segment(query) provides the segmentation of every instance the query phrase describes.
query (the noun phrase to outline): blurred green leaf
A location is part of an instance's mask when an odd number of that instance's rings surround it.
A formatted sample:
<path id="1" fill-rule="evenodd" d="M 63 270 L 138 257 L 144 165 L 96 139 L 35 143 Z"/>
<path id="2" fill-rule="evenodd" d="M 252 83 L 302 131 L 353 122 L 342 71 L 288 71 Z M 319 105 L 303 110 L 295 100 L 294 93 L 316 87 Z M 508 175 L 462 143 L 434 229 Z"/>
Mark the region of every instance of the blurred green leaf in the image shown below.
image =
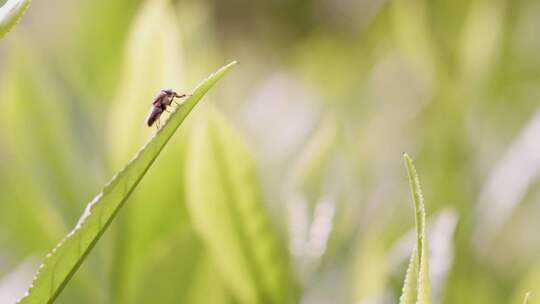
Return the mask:
<path id="1" fill-rule="evenodd" d="M 188 294 L 195 285 L 194 278 L 197 274 L 199 263 L 201 262 L 203 255 L 202 245 L 198 239 L 193 229 L 183 229 L 176 233 L 169 233 L 164 239 L 149 247 L 148 257 L 143 262 L 144 270 L 140 276 L 142 281 L 128 298 L 123 298 L 120 300 L 112 300 L 110 303 L 194 303 L 183 300 L 188 298 Z"/>
<path id="2" fill-rule="evenodd" d="M 431 28 L 427 26 L 428 22 L 427 5 L 426 1 L 420 0 L 414 0 L 410 1 L 393 1 L 391 4 L 391 18 L 395 39 L 405 61 L 410 64 L 422 81 L 428 84 L 432 83 L 438 67 L 437 56 L 439 54 L 433 44 Z"/>
<path id="3" fill-rule="evenodd" d="M 492 1 L 478 0 L 471 3 L 463 28 L 461 35 L 461 45 L 459 46 L 460 64 L 464 86 L 473 86 L 477 85 L 488 80 L 493 73 L 489 73 L 496 65 L 498 53 L 501 49 L 500 44 L 504 36 L 505 13 L 506 9 L 504 1 Z M 475 90 L 470 92 L 478 93 L 483 91 L 480 87 Z"/>
<path id="4" fill-rule="evenodd" d="M 352 284 L 352 299 L 354 303 L 363 303 L 368 302 L 372 299 L 376 298 L 383 294 L 389 277 L 389 269 L 388 260 L 385 254 L 385 249 L 383 243 L 383 236 L 376 233 L 372 232 L 370 236 L 360 242 L 356 250 L 357 252 L 352 268 L 353 274 L 351 282 Z"/>
<path id="5" fill-rule="evenodd" d="M 200 256 L 195 262 L 196 271 L 189 278 L 191 286 L 186 295 L 184 303 L 194 303 L 219 304 L 236 303 L 227 289 L 224 281 L 220 276 L 216 274 L 218 270 L 212 259 L 205 253 Z M 208 292 L 210 287 L 212 292 Z M 178 302 L 178 298 L 175 298 L 176 302 Z"/>
<path id="6" fill-rule="evenodd" d="M 9 0 L 3 5 L 5 6 L 0 7 L 0 39 L 2 38 L 14 27 L 25 12 L 28 7 L 30 3 L 30 0 Z"/>
<path id="7" fill-rule="evenodd" d="M 27 40 L 25 35 L 19 35 L 6 45 L 9 52 L 4 70 L 6 77 L 1 81 L 0 94 L 0 137 L 5 145 L 1 147 L 5 190 L 0 188 L 0 221 L 10 229 L 5 229 L 6 243 L 0 244 L 1 248 L 9 248 L 10 253 L 19 254 L 21 258 L 31 255 L 42 256 L 51 248 L 69 231 L 66 220 L 71 220 L 80 213 L 80 202 L 88 199 L 96 187 L 96 174 L 100 169 L 97 163 L 97 153 L 84 148 L 80 145 L 82 136 L 77 131 L 90 126 L 83 124 L 84 119 L 72 112 L 74 103 L 66 96 L 50 68 L 50 64 L 38 50 L 33 40 Z M 101 267 L 95 264 L 80 271 L 76 281 L 71 283 L 71 290 L 91 302 L 95 302 L 99 287 L 93 284 L 93 276 L 100 271 Z M 77 172 L 85 172 L 85 176 L 77 175 Z"/>
<path id="8" fill-rule="evenodd" d="M 523 292 L 526 291 L 531 294 L 538 294 L 540 291 L 540 262 L 538 261 L 528 266 L 524 276 L 517 285 L 510 300 L 512 302 L 516 303 L 522 299 L 523 299 Z"/>
<path id="9" fill-rule="evenodd" d="M 73 275 L 114 218 L 120 208 L 127 199 L 181 123 L 207 91 L 234 66 L 235 62 L 232 62 L 215 73 L 202 82 L 188 99 L 172 113 L 169 119 L 156 134 L 136 155 L 123 170 L 119 172 L 105 188 L 88 205 L 76 226 L 53 250 L 46 258 L 28 291 L 20 302 L 25 303 L 39 303 L 52 302 L 59 294 Z"/>
<path id="10" fill-rule="evenodd" d="M 121 74 L 121 68 L 123 64 L 123 52 L 131 25 L 138 9 L 144 6 L 141 0 L 93 0 L 78 3 L 74 12 L 78 17 L 73 18 L 70 31 L 78 34 L 67 37 L 62 41 L 67 45 L 59 45 L 54 57 L 57 62 L 72 90 L 80 92 L 85 97 L 82 101 L 94 112 L 99 112 L 110 100 L 111 94 L 115 94 Z M 62 55 L 67 52 L 71 54 L 68 59 Z"/>
<path id="11" fill-rule="evenodd" d="M 79 187 L 79 194 L 73 191 L 75 185 L 90 184 L 86 178 L 73 178 L 73 168 L 88 169 L 75 155 L 80 151 L 72 142 L 74 129 L 65 118 L 68 116 L 66 104 L 46 67 L 44 60 L 34 49 L 35 45 L 21 41 L 20 36 L 18 41 L 7 45 L 11 53 L 2 68 L 9 77 L 4 77 L 0 87 L 0 136 L 2 140 L 2 173 L 5 177 L 0 190 L 0 221 L 11 229 L 3 229 L 8 237 L 9 247 L 12 251 L 26 256 L 30 253 L 42 252 L 53 246 L 67 231 L 62 215 L 70 215 L 74 200 L 86 197 L 83 187 Z M 29 96 L 32 96 L 31 107 L 28 102 Z M 68 201 L 71 205 L 63 204 Z"/>
<path id="12" fill-rule="evenodd" d="M 523 304 L 528 304 L 530 299 L 531 293 L 529 292 L 528 291 L 525 295 L 523 302 Z"/>
<path id="13" fill-rule="evenodd" d="M 79 212 L 73 202 L 88 198 L 87 188 L 93 172 L 89 172 L 84 178 L 74 178 L 73 167 L 86 172 L 92 169 L 94 158 L 78 145 L 77 126 L 70 118 L 72 102 L 62 93 L 62 89 L 55 80 L 44 57 L 40 53 L 35 51 L 35 45 L 20 38 L 16 43 L 8 44 L 11 54 L 6 61 L 5 71 L 8 76 L 1 84 L 0 93 L 0 131 L 7 145 L 3 150 L 10 158 L 8 167 L 19 172 L 28 173 L 29 183 L 44 193 L 49 194 L 49 198 L 54 198 L 55 208 L 64 207 L 64 214 L 74 216 Z M 27 100 L 32 96 L 31 107 Z"/>
<path id="14" fill-rule="evenodd" d="M 292 300 L 291 295 L 292 283 L 289 276 L 287 256 L 269 222 L 267 213 L 263 205 L 253 162 L 242 139 L 238 135 L 218 113 L 212 110 L 208 112 L 207 120 L 198 124 L 189 141 L 186 176 L 188 209 L 195 227 L 220 271 L 223 279 L 238 301 L 242 303 L 286 303 Z"/>
<path id="15" fill-rule="evenodd" d="M 309 139 L 300 153 L 293 170 L 293 185 L 299 189 L 293 189 L 299 191 L 307 196 L 311 202 L 322 196 L 324 191 L 324 183 L 328 178 L 331 165 L 335 159 L 338 145 L 339 135 L 339 126 L 334 116 L 329 115 L 323 121 L 311 138 Z"/>
<path id="16" fill-rule="evenodd" d="M 159 284 L 160 288 L 145 288 L 149 281 L 146 274 L 161 266 L 153 260 L 156 251 L 164 251 L 163 243 L 174 244 L 179 248 L 184 248 L 182 255 L 195 258 L 200 250 L 195 250 L 201 245 L 182 235 L 193 231 L 187 223 L 187 215 L 184 202 L 184 184 L 185 134 L 188 129 L 185 123 L 181 131 L 153 165 L 153 169 L 145 176 L 145 182 L 136 189 L 130 198 L 130 207 L 121 214 L 115 233 L 116 240 L 114 244 L 111 277 L 111 301 L 115 303 L 147 303 L 147 299 L 152 297 L 158 302 L 166 302 L 166 294 L 159 291 L 169 289 L 187 288 L 191 274 L 184 274 L 193 266 L 184 259 L 179 259 L 176 252 L 164 254 L 159 262 L 175 270 L 176 276 L 174 280 L 166 280 L 164 273 L 159 281 L 153 278 L 151 284 Z M 169 2 L 162 0 L 148 0 L 141 5 L 131 27 L 126 45 L 121 84 L 117 91 L 109 118 L 108 134 L 110 146 L 109 155 L 113 168 L 117 168 L 125 163 L 150 134 L 155 133 L 155 128 L 148 128 L 143 119 L 149 110 L 152 99 L 161 88 L 172 88 L 180 93 L 185 93 L 184 79 L 183 51 L 181 45 L 180 25 Z M 163 113 L 161 120 L 167 117 L 169 113 Z M 177 294 L 177 301 L 182 301 Z"/>
<path id="17" fill-rule="evenodd" d="M 411 193 L 415 209 L 416 235 L 417 241 L 416 248 L 413 250 L 407 271 L 401 298 L 400 299 L 400 304 L 407 304 L 411 303 L 422 304 L 431 304 L 431 289 L 429 277 L 427 257 L 426 219 L 425 207 L 421 188 L 418 176 L 412 160 L 407 154 L 404 154 L 405 165 L 407 170 Z M 416 301 L 413 300 L 416 296 Z"/>

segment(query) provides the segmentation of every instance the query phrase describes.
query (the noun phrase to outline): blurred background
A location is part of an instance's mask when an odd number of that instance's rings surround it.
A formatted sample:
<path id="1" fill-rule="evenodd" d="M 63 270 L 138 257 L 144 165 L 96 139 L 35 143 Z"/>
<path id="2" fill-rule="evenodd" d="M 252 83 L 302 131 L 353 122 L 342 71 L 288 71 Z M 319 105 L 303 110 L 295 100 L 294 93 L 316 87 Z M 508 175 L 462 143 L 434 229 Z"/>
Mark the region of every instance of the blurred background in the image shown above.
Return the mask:
<path id="1" fill-rule="evenodd" d="M 540 297 L 540 17 L 540 0 L 316 0 L 230 1 L 104 0 L 82 1 L 54 0 L 32 2 L 21 23 L 0 42 L 0 303 L 13 303 L 26 289 L 45 254 L 75 225 L 86 204 L 156 130 L 143 124 L 154 94 L 166 86 L 188 94 L 202 78 L 233 59 L 241 63 L 213 89 L 180 129 L 91 254 L 58 299 L 56 303 L 241 303 L 230 286 L 231 278 L 221 271 L 193 224 L 184 194 L 189 185 L 184 178 L 188 138 L 201 112 L 210 107 L 217 109 L 248 147 L 257 170 L 264 208 L 285 254 L 290 302 L 310 303 L 397 303 L 413 241 L 414 214 L 401 153 L 408 152 L 415 160 L 424 191 L 428 216 L 429 261 L 434 303 L 520 303 L 525 291 L 533 291 L 532 304 Z"/>

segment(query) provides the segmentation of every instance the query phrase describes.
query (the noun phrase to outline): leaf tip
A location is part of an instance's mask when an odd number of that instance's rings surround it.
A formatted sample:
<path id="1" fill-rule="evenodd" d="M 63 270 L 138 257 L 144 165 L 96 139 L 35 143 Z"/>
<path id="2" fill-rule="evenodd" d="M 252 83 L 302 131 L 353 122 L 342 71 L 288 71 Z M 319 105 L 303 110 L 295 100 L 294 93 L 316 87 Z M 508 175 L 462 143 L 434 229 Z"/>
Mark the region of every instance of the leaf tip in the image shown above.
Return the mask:
<path id="1" fill-rule="evenodd" d="M 402 152 L 402 154 L 403 158 L 406 163 L 412 163 L 412 159 L 407 152 Z"/>
<path id="2" fill-rule="evenodd" d="M 413 180 L 417 178 L 416 167 L 415 169 L 414 163 L 411 157 L 405 152 L 403 152 L 403 157 L 405 165 L 406 168 L 410 178 Z"/>
<path id="3" fill-rule="evenodd" d="M 231 67 L 239 64 L 239 62 L 235 60 L 232 61 L 228 64 L 224 67 L 226 68 L 230 68 Z"/>

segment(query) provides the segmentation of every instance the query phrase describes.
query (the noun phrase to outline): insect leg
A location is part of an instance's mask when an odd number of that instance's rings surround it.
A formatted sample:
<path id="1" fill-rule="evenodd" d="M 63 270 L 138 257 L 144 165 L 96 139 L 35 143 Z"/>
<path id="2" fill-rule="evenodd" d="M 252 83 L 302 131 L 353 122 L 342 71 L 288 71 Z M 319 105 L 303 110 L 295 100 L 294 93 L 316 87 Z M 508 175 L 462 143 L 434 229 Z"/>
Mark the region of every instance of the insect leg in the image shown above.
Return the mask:
<path id="1" fill-rule="evenodd" d="M 178 95 L 174 96 L 177 98 L 181 98 L 190 97 L 193 95 L 191 94 L 180 94 L 182 95 Z M 173 100 L 178 107 L 180 105 L 182 104 L 175 101 L 174 100 L 174 97 Z"/>
<path id="2" fill-rule="evenodd" d="M 190 97 L 192 95 L 190 94 L 180 94 L 182 95 L 177 94 L 173 97 L 178 98 Z"/>

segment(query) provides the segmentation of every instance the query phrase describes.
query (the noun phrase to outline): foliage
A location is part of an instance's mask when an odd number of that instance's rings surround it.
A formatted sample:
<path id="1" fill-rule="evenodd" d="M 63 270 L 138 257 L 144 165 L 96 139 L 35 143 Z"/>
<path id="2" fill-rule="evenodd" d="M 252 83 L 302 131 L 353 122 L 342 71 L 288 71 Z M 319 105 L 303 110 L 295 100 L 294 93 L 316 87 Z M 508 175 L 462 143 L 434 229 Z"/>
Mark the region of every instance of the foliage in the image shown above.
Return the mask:
<path id="1" fill-rule="evenodd" d="M 404 154 L 404 159 L 409 181 L 415 211 L 416 231 L 416 246 L 413 250 L 406 273 L 402 295 L 400 298 L 400 304 L 410 304 L 414 303 L 421 304 L 431 304 L 431 289 L 428 268 L 426 226 L 426 215 L 424 201 L 418 175 L 411 158 L 406 154 Z"/>
<path id="2" fill-rule="evenodd" d="M 532 291 L 531 304 L 540 290 L 540 247 L 537 241 L 540 162 L 540 110 L 538 106 L 540 65 L 540 4 L 533 0 L 283 1 L 110 0 L 37 2 L 20 18 L 29 1 L 0 0 L 0 71 L 0 303 L 13 303 L 25 293 L 42 259 L 71 228 L 90 199 L 157 131 L 143 124 L 152 99 L 159 89 L 168 87 L 187 94 L 211 70 L 234 57 L 243 64 L 220 85 L 215 87 L 184 123 L 131 194 L 128 202 L 60 293 L 54 303 L 251 303 L 255 302 L 348 303 L 439 303 L 482 304 L 523 303 L 525 291 Z M 415 209 L 414 225 L 400 156 L 403 150 L 415 155 L 429 212 L 423 215 L 411 163 L 408 167 Z M 57 288 L 66 278 L 56 277 Z"/>
<path id="3" fill-rule="evenodd" d="M 204 95 L 235 63 L 233 62 L 209 77 L 196 88 L 190 97 L 175 110 L 164 125 L 127 165 L 124 169 L 119 172 L 88 205 L 75 227 L 52 251 L 40 267 L 39 271 L 27 293 L 20 301 L 20 303 L 41 303 L 54 301 L 100 238 L 114 219 L 116 215 L 174 133 L 193 108 Z"/>
<path id="4" fill-rule="evenodd" d="M 6 33 L 7 33 L 14 27 L 25 12 L 28 7 L 30 3 L 30 0 L 8 0 L 0 9 L 0 39 L 4 37 Z"/>

